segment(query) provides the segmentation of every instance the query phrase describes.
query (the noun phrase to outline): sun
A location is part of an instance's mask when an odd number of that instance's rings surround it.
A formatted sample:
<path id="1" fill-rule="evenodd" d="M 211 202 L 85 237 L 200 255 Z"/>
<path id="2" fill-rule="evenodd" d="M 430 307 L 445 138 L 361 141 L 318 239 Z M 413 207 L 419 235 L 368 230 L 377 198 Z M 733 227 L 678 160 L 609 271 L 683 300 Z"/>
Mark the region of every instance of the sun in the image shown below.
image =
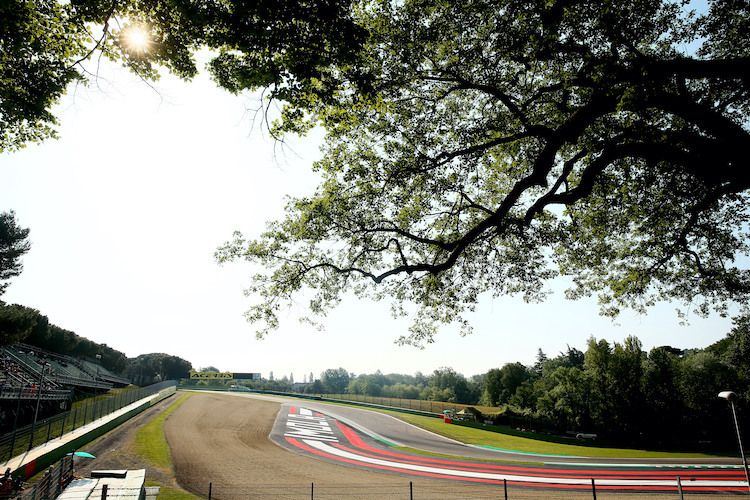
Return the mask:
<path id="1" fill-rule="evenodd" d="M 123 29 L 120 35 L 121 43 L 124 48 L 130 52 L 137 53 L 143 53 L 148 51 L 151 41 L 149 30 L 143 26 L 139 25 L 130 25 Z"/>

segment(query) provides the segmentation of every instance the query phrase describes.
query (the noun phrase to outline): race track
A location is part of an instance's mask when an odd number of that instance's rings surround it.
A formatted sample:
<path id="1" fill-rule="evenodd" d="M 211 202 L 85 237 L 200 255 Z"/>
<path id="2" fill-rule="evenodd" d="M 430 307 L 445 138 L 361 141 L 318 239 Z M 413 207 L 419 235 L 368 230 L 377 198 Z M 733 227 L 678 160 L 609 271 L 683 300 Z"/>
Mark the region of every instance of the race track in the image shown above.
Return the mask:
<path id="1" fill-rule="evenodd" d="M 592 459 L 582 459 L 590 464 L 519 464 L 479 461 L 489 458 L 508 460 L 508 453 L 464 445 L 419 429 L 387 415 L 356 408 L 329 405 L 311 401 L 291 402 L 287 399 L 244 394 L 195 394 L 166 420 L 165 431 L 171 448 L 177 481 L 188 490 L 207 497 L 208 482 L 213 484 L 212 498 L 228 498 L 240 490 L 254 498 L 299 498 L 315 487 L 317 498 L 334 498 L 346 489 L 348 498 L 391 498 L 389 491 L 394 488 L 402 498 L 406 484 L 420 492 L 419 498 L 439 498 L 460 492 L 459 498 L 497 498 L 498 489 L 512 488 L 514 498 L 548 498 L 544 490 L 554 488 L 554 498 L 590 498 L 593 478 L 600 499 L 608 492 L 639 492 L 636 497 L 675 498 L 678 476 L 684 492 L 702 492 L 701 499 L 725 496 L 747 491 L 743 469 L 720 464 L 698 465 L 590 465 Z M 423 449 L 467 458 L 447 459 L 403 452 L 392 445 Z M 327 487 L 332 492 L 330 497 L 324 496 Z M 526 454 L 523 462 L 532 462 Z"/>
<path id="2" fill-rule="evenodd" d="M 348 424 L 328 413 L 329 408 L 322 412 L 309 409 L 304 402 L 299 405 L 287 404 L 283 406 L 272 435 L 273 440 L 287 448 L 335 462 L 403 474 L 477 483 L 591 491 L 593 481 L 597 490 L 651 492 L 674 491 L 679 476 L 683 491 L 700 492 L 747 492 L 743 470 L 733 467 L 710 465 L 685 467 L 676 465 L 642 465 L 638 466 L 598 465 L 529 465 L 485 463 L 470 459 L 441 459 L 397 451 L 383 443 L 379 437 L 354 423 Z M 401 445 L 408 440 L 404 433 Z M 439 442 L 445 439 L 432 435 Z M 411 447 L 414 442 L 406 442 Z"/>

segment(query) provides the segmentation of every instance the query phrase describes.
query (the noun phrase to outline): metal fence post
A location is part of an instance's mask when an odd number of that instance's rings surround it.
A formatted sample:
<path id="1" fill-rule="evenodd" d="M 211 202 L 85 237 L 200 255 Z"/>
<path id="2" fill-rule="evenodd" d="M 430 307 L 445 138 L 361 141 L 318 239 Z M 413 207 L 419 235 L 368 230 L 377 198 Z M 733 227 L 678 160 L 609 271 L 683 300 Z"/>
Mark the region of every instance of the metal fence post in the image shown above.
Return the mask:
<path id="1" fill-rule="evenodd" d="M 311 485 L 311 500 L 315 499 L 314 498 L 314 482 L 312 482 Z"/>
<path id="2" fill-rule="evenodd" d="M 13 433 L 12 435 L 10 447 L 10 453 L 8 459 L 9 461 L 13 456 L 13 450 L 15 445 L 18 417 L 20 412 L 21 400 L 21 393 L 19 389 L 18 394 L 17 408 L 15 413 Z"/>
<path id="3" fill-rule="evenodd" d="M 40 498 L 45 499 L 50 498 L 49 491 L 50 493 L 50 484 L 52 480 L 52 470 L 51 466 L 44 474 L 42 479 L 40 482 L 41 484 L 40 491 L 41 489 Z"/>
<path id="4" fill-rule="evenodd" d="M 505 500 L 508 500 L 507 483 L 507 481 L 504 477 L 503 481 L 504 489 L 504 496 Z"/>
<path id="5" fill-rule="evenodd" d="M 208 500 L 211 500 L 212 492 L 212 482 L 209 482 Z"/>
<path id="6" fill-rule="evenodd" d="M 63 472 L 65 460 L 63 459 L 60 463 L 57 469 L 58 475 L 57 480 L 55 483 L 55 497 L 59 496 L 63 489 Z"/>
<path id="7" fill-rule="evenodd" d="M 591 481 L 593 497 L 594 500 L 596 500 L 596 492 L 595 481 L 593 477 L 591 480 Z"/>
<path id="8" fill-rule="evenodd" d="M 61 432 L 59 437 L 62 437 L 65 432 L 65 424 L 67 416 L 69 415 L 70 411 L 64 412 L 61 426 Z"/>
<path id="9" fill-rule="evenodd" d="M 677 477 L 677 483 L 679 495 L 680 499 L 683 500 L 683 489 L 682 491 L 681 481 L 680 477 Z"/>

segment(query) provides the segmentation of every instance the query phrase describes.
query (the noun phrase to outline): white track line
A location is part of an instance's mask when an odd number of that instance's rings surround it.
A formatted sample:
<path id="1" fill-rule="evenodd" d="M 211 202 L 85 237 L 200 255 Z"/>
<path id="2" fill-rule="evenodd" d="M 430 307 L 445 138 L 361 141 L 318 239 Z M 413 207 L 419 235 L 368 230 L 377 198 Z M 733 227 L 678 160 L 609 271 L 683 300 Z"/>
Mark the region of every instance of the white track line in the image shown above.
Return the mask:
<path id="1" fill-rule="evenodd" d="M 498 481 L 502 480 L 548 484 L 591 485 L 591 478 L 559 478 L 503 474 L 473 471 L 455 470 L 447 468 L 400 463 L 382 459 L 366 457 L 340 449 L 319 441 L 302 439 L 306 445 L 319 451 L 345 459 L 367 464 L 424 473 L 483 480 Z M 597 478 L 596 484 L 602 486 L 636 486 L 645 488 L 660 487 L 674 487 L 677 480 L 643 480 L 613 479 Z M 743 481 L 724 481 L 720 480 L 712 481 L 690 480 L 689 487 L 747 487 L 747 483 Z"/>

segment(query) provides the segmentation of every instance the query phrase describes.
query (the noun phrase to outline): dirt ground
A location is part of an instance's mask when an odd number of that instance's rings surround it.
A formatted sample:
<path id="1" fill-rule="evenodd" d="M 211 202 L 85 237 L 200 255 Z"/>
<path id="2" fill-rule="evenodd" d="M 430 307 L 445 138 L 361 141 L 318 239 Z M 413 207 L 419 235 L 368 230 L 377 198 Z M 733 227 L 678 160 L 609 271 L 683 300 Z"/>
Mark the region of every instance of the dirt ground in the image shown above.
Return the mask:
<path id="1" fill-rule="evenodd" d="M 136 431 L 176 401 L 177 397 L 173 396 L 158 403 L 152 407 L 137 415 L 95 441 L 81 448 L 81 450 L 93 454 L 97 459 L 76 457 L 74 467 L 76 476 L 88 477 L 92 470 L 146 469 L 146 478 L 157 482 L 167 487 L 178 489 L 180 488 L 171 470 L 163 470 L 152 467 L 133 453 L 134 438 Z"/>
<path id="2" fill-rule="evenodd" d="M 272 499 L 466 499 L 505 499 L 502 486 L 492 487 L 394 474 L 329 463 L 285 450 L 271 441 L 269 436 L 280 407 L 279 403 L 213 394 L 193 394 L 165 420 L 164 431 L 172 453 L 173 471 L 154 469 L 132 454 L 133 438 L 136 430 L 179 398 L 171 397 L 132 419 L 83 450 L 98 456 L 96 460 L 76 459 L 76 474 L 85 476 L 92 469 L 146 468 L 146 477 L 168 487 L 189 492 L 208 499 L 210 487 L 212 499 L 221 500 Z M 508 486 L 508 499 L 593 499 L 591 492 L 573 493 L 562 491 L 537 490 Z M 609 493 L 597 491 L 597 500 L 629 500 L 642 497 L 650 500 L 679 499 L 678 493 L 656 495 Z M 683 498 L 707 500 L 732 498 L 726 495 L 687 495 Z"/>

